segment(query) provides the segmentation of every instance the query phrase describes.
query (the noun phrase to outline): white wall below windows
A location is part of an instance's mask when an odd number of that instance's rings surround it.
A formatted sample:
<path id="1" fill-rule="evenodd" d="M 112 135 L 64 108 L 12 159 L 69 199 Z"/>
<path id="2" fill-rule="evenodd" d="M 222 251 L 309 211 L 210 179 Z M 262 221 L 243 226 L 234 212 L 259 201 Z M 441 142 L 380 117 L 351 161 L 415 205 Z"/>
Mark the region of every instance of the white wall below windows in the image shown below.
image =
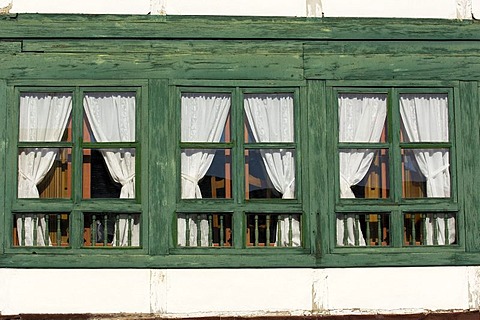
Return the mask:
<path id="1" fill-rule="evenodd" d="M 147 14 L 188 15 L 223 15 L 246 16 L 295 16 L 302 17 L 306 16 L 327 17 L 383 17 L 416 18 L 472 19 L 472 11 L 478 11 L 480 0 L 331 0 L 239 0 L 138 0 L 133 2 L 129 0 L 81 0 L 0 0 L 0 10 L 7 7 L 10 13 L 70 13 L 101 14 Z"/>
<path id="2" fill-rule="evenodd" d="M 480 310 L 480 267 L 413 267 L 409 268 L 356 268 L 334 269 L 170 269 L 166 270 L 136 269 L 88 270 L 76 269 L 0 269 L 0 315 L 11 315 L 23 313 L 152 313 L 167 317 L 224 316 L 346 314 L 361 314 L 396 313 L 400 314 L 436 311 L 453 311 Z"/>

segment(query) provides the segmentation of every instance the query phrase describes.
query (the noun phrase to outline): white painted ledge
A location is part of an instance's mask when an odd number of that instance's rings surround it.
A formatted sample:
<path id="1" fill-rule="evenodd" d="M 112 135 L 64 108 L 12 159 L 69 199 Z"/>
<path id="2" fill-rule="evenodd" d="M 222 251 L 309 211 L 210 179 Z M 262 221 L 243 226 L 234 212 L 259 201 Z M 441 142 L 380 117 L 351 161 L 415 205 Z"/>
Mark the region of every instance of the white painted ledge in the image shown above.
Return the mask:
<path id="1" fill-rule="evenodd" d="M 13 3 L 10 13 L 56 13 L 89 14 L 146 14 L 187 15 L 268 16 L 305 17 L 360 17 L 415 18 L 457 19 L 471 19 L 472 10 L 480 16 L 480 0 L 260 0 L 154 0 L 104 0 L 100 1 L 96 0 L 0 0 L 0 8 Z"/>

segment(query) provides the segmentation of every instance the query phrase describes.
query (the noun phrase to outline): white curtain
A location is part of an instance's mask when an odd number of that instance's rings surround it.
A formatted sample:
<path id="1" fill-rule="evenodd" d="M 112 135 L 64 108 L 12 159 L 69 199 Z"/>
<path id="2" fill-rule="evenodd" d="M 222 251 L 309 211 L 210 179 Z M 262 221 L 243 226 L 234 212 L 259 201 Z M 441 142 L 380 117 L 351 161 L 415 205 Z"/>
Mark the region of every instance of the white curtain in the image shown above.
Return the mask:
<path id="1" fill-rule="evenodd" d="M 386 95 L 378 94 L 347 94 L 339 96 L 338 100 L 339 124 L 339 142 L 362 142 L 377 143 L 380 141 L 385 122 L 387 109 L 387 102 Z M 369 150 L 342 150 L 339 155 L 340 171 L 340 198 L 356 198 L 351 188 L 360 182 L 364 178 L 368 171 L 375 155 L 375 151 Z M 355 245 L 355 230 L 357 230 L 358 242 L 361 246 L 366 244 L 359 223 L 355 222 L 354 215 L 347 215 L 343 218 L 337 218 L 337 246 L 343 246 L 347 241 L 349 245 Z M 346 233 L 349 239 L 344 239 Z M 345 233 L 345 225 L 347 229 Z"/>
<path id="2" fill-rule="evenodd" d="M 71 95 L 65 94 L 33 93 L 35 94 L 23 94 L 20 98 L 19 142 L 52 142 L 61 140 L 70 117 L 72 106 L 72 102 Z M 52 167 L 58 152 L 58 148 L 29 148 L 22 149 L 18 157 L 18 198 L 39 198 L 39 192 L 37 186 L 45 177 Z M 21 246 L 31 246 L 35 244 L 41 246 L 46 246 L 45 238 L 49 236 L 45 234 L 46 227 L 44 215 L 37 215 L 37 219 L 30 215 L 25 215 L 25 219 L 17 218 L 17 229 L 19 241 Z M 34 231 L 36 227 L 37 239 L 33 239 Z M 25 236 L 24 242 L 22 238 L 23 233 Z M 37 226 L 33 224 L 37 220 Z"/>
<path id="3" fill-rule="evenodd" d="M 244 102 L 245 113 L 254 138 L 256 142 L 294 142 L 294 116 L 293 97 L 289 94 L 256 94 L 246 96 Z M 260 152 L 268 175 L 275 189 L 282 194 L 282 199 L 293 199 L 295 196 L 295 166 L 293 150 L 287 149 L 279 149 L 273 150 L 261 149 Z M 280 221 L 280 226 L 282 239 L 277 239 L 277 245 L 286 246 L 290 244 L 289 234 L 290 224 L 290 219 L 286 217 Z M 292 233 L 292 246 L 301 246 L 300 222 L 297 214 L 295 215 L 291 223 Z"/>
<path id="4" fill-rule="evenodd" d="M 135 142 L 135 93 L 87 93 L 84 98 L 84 111 L 96 142 Z M 118 149 L 102 149 L 101 151 L 110 174 L 113 180 L 122 185 L 120 198 L 135 198 L 135 149 L 125 148 Z M 140 230 L 139 219 L 134 219 L 133 223 L 129 223 L 128 215 L 122 214 L 119 221 L 118 228 L 119 239 L 116 238 L 117 230 L 114 233 L 113 245 L 128 246 L 129 224 L 131 227 L 131 237 L 130 241 L 132 246 L 139 246 L 140 242 Z"/>
<path id="5" fill-rule="evenodd" d="M 400 96 L 400 111 L 403 125 L 406 135 L 405 142 L 449 142 L 448 121 L 448 102 L 447 95 L 443 94 L 431 94 L 427 95 L 411 94 L 405 94 Z M 449 151 L 445 149 L 421 149 L 423 150 L 412 149 L 416 160 L 421 173 L 426 177 L 426 185 L 427 197 L 434 197 L 441 198 L 450 197 Z M 447 223 L 445 224 L 445 214 L 438 214 L 435 220 L 432 213 L 426 217 L 427 231 L 426 237 L 428 246 L 434 244 L 434 228 L 438 230 L 436 241 L 439 245 L 450 244 L 455 241 L 455 218 L 452 216 L 447 216 Z M 446 233 L 444 228 L 448 228 L 448 233 L 449 239 L 445 239 Z"/>
<path id="6" fill-rule="evenodd" d="M 231 100 L 229 95 L 223 94 L 184 94 L 181 99 L 181 142 L 219 142 L 224 131 L 227 118 L 229 113 Z M 211 150 L 188 149 L 181 152 L 181 195 L 182 199 L 186 199 L 203 198 L 198 183 L 205 175 L 213 162 L 215 151 Z M 197 227 L 199 227 L 201 236 L 200 246 L 208 246 L 208 222 L 205 215 L 201 215 L 198 222 L 195 214 L 195 219 L 188 219 L 186 215 L 179 214 L 177 223 L 178 231 L 178 245 L 183 246 L 187 245 L 186 232 L 187 228 L 186 221 L 189 220 L 189 246 L 197 246 L 197 236 L 198 232 Z"/>

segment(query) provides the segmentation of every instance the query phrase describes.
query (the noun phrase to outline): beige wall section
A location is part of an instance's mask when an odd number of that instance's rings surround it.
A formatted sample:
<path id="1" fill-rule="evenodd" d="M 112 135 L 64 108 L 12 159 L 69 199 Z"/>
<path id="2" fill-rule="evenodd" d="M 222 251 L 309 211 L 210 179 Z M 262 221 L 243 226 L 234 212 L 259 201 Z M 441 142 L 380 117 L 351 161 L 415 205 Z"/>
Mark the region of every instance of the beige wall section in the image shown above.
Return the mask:
<path id="1" fill-rule="evenodd" d="M 11 6 L 10 13 L 74 13 L 97 14 L 149 14 L 186 15 L 219 15 L 252 16 L 276 16 L 341 17 L 383 17 L 418 18 L 471 19 L 472 11 L 480 12 L 480 0 L 341 0 L 201 0 L 137 0 L 133 2 L 129 0 L 81 0 L 0 0 L 0 10 Z"/>
<path id="2" fill-rule="evenodd" d="M 268 269 L 126 269 L 122 270 L 62 269 L 0 269 L 0 315 L 11 315 L 23 313 L 152 313 L 167 317 L 226 316 L 372 314 L 384 313 L 395 314 L 452 311 L 478 310 L 480 293 L 480 267 L 413 267 L 402 268 Z"/>

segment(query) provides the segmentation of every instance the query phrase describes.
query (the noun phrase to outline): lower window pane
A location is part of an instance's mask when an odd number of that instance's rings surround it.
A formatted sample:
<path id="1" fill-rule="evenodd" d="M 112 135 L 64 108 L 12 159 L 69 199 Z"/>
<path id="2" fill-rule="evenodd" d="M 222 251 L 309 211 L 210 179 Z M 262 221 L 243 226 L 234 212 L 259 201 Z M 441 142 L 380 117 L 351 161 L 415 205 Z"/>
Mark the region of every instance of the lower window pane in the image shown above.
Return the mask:
<path id="1" fill-rule="evenodd" d="M 69 246 L 69 214 L 65 213 L 53 213 L 49 214 L 39 213 L 19 213 L 14 215 L 13 234 L 13 246 L 18 247 L 31 247 L 54 246 Z"/>
<path id="2" fill-rule="evenodd" d="M 339 159 L 340 167 L 340 198 L 389 198 L 389 162 L 387 149 L 344 149 L 340 151 Z"/>
<path id="3" fill-rule="evenodd" d="M 250 213 L 246 215 L 247 224 L 246 235 L 247 247 L 297 247 L 301 246 L 301 241 L 302 237 L 301 230 L 301 214 L 272 214 L 268 214 Z"/>
<path id="4" fill-rule="evenodd" d="M 97 212 L 93 213 L 84 213 L 84 247 L 138 247 L 140 244 L 140 214 L 134 213 L 114 213 Z"/>
<path id="5" fill-rule="evenodd" d="M 185 247 L 230 247 L 233 245 L 232 232 L 232 216 L 228 213 L 179 213 L 177 221 L 178 246 Z"/>
<path id="6" fill-rule="evenodd" d="M 411 246 L 442 245 L 451 245 L 457 243 L 456 232 L 456 213 L 404 213 L 404 246 Z"/>
<path id="7" fill-rule="evenodd" d="M 337 236 L 336 238 L 337 246 L 390 246 L 390 218 L 389 214 L 383 213 L 338 213 L 336 221 Z"/>
<path id="8" fill-rule="evenodd" d="M 19 149 L 18 160 L 18 198 L 71 198 L 71 148 L 23 148 Z"/>
<path id="9" fill-rule="evenodd" d="M 443 198 L 450 197 L 450 174 L 449 149 L 402 149 L 402 170 L 403 192 L 403 197 L 408 198 L 417 198 L 430 197 Z M 426 177 L 429 177 L 428 181 Z"/>

